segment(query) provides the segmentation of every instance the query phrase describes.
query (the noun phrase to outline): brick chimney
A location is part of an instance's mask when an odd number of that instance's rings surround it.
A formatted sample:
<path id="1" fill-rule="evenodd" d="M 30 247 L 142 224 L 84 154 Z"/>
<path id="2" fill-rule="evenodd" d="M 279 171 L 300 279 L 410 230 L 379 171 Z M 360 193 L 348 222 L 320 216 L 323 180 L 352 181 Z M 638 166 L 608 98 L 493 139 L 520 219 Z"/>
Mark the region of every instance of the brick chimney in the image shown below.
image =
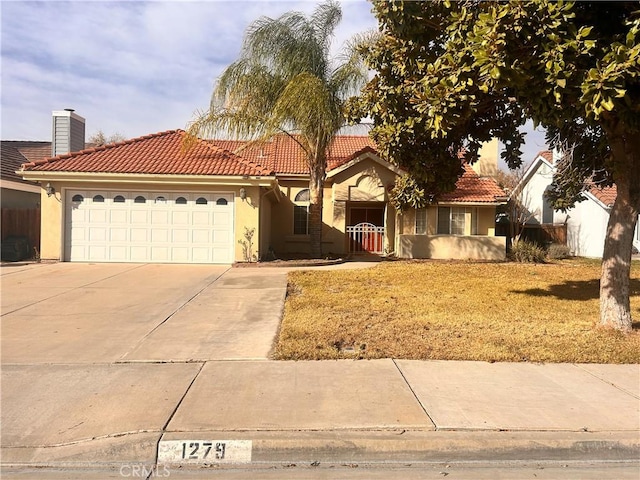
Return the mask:
<path id="1" fill-rule="evenodd" d="M 53 111 L 52 140 L 52 156 L 56 156 L 85 149 L 85 119 L 79 115 L 75 114 L 73 109 L 65 109 L 60 111 Z"/>

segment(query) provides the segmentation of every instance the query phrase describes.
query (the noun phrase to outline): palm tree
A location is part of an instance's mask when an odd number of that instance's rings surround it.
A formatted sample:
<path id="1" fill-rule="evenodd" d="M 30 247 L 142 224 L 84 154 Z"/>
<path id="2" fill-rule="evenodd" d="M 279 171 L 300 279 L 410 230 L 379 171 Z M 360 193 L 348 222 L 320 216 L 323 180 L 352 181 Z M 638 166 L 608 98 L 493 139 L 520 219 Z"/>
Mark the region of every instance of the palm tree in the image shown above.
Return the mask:
<path id="1" fill-rule="evenodd" d="M 303 151 L 308 164 L 310 179 L 309 229 L 311 256 L 317 259 L 321 254 L 323 187 L 326 175 L 327 151 L 338 131 L 345 124 L 344 105 L 349 96 L 357 94 L 367 80 L 367 70 L 361 57 L 356 51 L 356 40 L 347 44 L 343 55 L 335 59 L 330 56 L 331 38 L 342 16 L 341 8 L 334 0 L 318 5 L 310 18 L 299 12 L 288 12 L 275 19 L 263 17 L 254 22 L 246 32 L 239 59 L 230 65 L 219 78 L 213 93 L 209 111 L 202 114 L 188 127 L 188 133 L 193 137 L 217 135 L 224 131 L 233 137 L 257 142 L 266 141 L 277 134 L 289 134 Z"/>

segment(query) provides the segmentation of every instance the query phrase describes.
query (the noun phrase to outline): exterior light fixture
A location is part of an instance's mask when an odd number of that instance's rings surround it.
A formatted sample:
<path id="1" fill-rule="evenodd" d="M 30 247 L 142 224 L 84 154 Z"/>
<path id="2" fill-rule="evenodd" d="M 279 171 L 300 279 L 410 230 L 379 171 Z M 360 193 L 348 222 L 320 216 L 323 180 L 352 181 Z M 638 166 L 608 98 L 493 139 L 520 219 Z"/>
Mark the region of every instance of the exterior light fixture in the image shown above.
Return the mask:
<path id="1" fill-rule="evenodd" d="M 45 187 L 46 192 L 49 197 L 55 193 L 55 190 L 53 186 L 49 183 L 47 183 Z"/>
<path id="2" fill-rule="evenodd" d="M 243 201 L 246 200 L 247 196 L 246 190 L 243 186 L 239 191 L 239 195 L 240 197 Z"/>

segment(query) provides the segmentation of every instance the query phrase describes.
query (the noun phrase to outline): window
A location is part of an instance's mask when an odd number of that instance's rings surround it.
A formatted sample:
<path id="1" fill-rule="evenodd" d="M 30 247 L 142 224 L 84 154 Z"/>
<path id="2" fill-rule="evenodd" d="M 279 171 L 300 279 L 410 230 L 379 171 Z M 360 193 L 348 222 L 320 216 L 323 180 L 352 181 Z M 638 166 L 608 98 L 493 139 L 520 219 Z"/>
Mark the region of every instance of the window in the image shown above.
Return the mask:
<path id="1" fill-rule="evenodd" d="M 216 201 L 216 205 L 227 205 L 228 203 L 226 199 L 224 198 L 220 198 Z"/>
<path id="2" fill-rule="evenodd" d="M 207 205 L 208 202 L 207 201 L 204 197 L 200 197 L 196 200 L 196 204 L 199 205 Z"/>
<path id="3" fill-rule="evenodd" d="M 84 199 L 83 195 L 77 194 L 72 197 L 72 202 L 77 202 L 79 203 L 83 201 Z"/>
<path id="4" fill-rule="evenodd" d="M 157 204 L 161 203 L 162 204 L 166 203 L 166 198 L 162 196 L 158 196 L 157 198 L 156 196 L 155 203 Z"/>
<path id="5" fill-rule="evenodd" d="M 422 208 L 415 211 L 415 235 L 427 235 L 427 208 Z"/>
<path id="6" fill-rule="evenodd" d="M 146 198 L 143 196 L 138 196 L 134 198 L 134 203 L 146 203 Z"/>
<path id="7" fill-rule="evenodd" d="M 118 195 L 114 197 L 113 202 L 116 203 L 124 203 L 125 201 L 125 200 L 124 196 L 120 195 Z"/>
<path id="8" fill-rule="evenodd" d="M 104 197 L 101 195 L 95 195 L 93 198 L 93 202 L 96 203 L 103 203 L 104 201 Z"/>
<path id="9" fill-rule="evenodd" d="M 187 201 L 185 197 L 178 197 L 175 202 L 176 204 L 183 205 L 187 204 Z"/>
<path id="10" fill-rule="evenodd" d="M 470 214 L 470 221 L 469 230 L 472 235 L 477 234 L 477 208 L 453 207 L 438 207 L 438 217 L 437 234 L 457 235 L 465 235 L 466 229 L 467 214 Z"/>
<path id="11" fill-rule="evenodd" d="M 310 196 L 309 189 L 303 189 L 295 196 L 294 203 L 294 220 L 293 231 L 294 235 L 308 235 L 308 222 L 309 212 L 308 214 Z"/>

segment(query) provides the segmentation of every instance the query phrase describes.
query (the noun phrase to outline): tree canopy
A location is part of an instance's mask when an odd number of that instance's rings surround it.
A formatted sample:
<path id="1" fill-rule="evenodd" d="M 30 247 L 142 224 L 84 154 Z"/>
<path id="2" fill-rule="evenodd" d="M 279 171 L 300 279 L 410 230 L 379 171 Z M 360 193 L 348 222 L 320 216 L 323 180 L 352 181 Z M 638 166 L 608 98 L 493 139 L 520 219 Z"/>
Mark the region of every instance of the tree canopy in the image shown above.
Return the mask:
<path id="1" fill-rule="evenodd" d="M 463 149 L 470 163 L 477 159 L 480 144 L 496 136 L 504 143 L 503 159 L 512 169 L 522 165 L 521 149 L 524 137 L 520 129 L 528 117 L 546 128 L 551 147 L 560 147 L 565 153 L 557 168 L 550 197 L 557 209 L 567 209 L 581 199 L 581 192 L 589 185 L 617 185 L 618 197 L 612 209 L 605 247 L 601 285 L 602 323 L 626 330 L 632 329 L 628 296 L 632 237 L 640 205 L 640 13 L 637 2 L 487 1 L 432 1 L 426 2 L 373 0 L 374 11 L 380 23 L 381 37 L 366 50 L 368 61 L 377 74 L 367 86 L 359 102 L 351 105 L 351 118 L 370 115 L 375 123 L 371 134 L 384 154 L 410 172 L 427 195 L 452 190 L 463 171 L 457 153 Z"/>
<path id="2" fill-rule="evenodd" d="M 337 2 L 330 0 L 317 6 L 310 18 L 299 12 L 289 12 L 276 19 L 263 17 L 255 21 L 246 32 L 239 59 L 228 67 L 217 81 L 209 111 L 203 113 L 188 129 L 193 136 L 217 135 L 223 132 L 236 138 L 264 141 L 279 133 L 291 135 L 303 151 L 308 163 L 310 178 L 309 231 L 312 257 L 321 256 L 322 209 L 323 187 L 326 174 L 328 148 L 336 134 L 345 123 L 344 102 L 352 95 L 356 95 L 367 80 L 367 70 L 360 55 L 351 45 L 346 45 L 342 57 L 331 58 L 331 42 L 334 32 L 343 15 Z"/>

